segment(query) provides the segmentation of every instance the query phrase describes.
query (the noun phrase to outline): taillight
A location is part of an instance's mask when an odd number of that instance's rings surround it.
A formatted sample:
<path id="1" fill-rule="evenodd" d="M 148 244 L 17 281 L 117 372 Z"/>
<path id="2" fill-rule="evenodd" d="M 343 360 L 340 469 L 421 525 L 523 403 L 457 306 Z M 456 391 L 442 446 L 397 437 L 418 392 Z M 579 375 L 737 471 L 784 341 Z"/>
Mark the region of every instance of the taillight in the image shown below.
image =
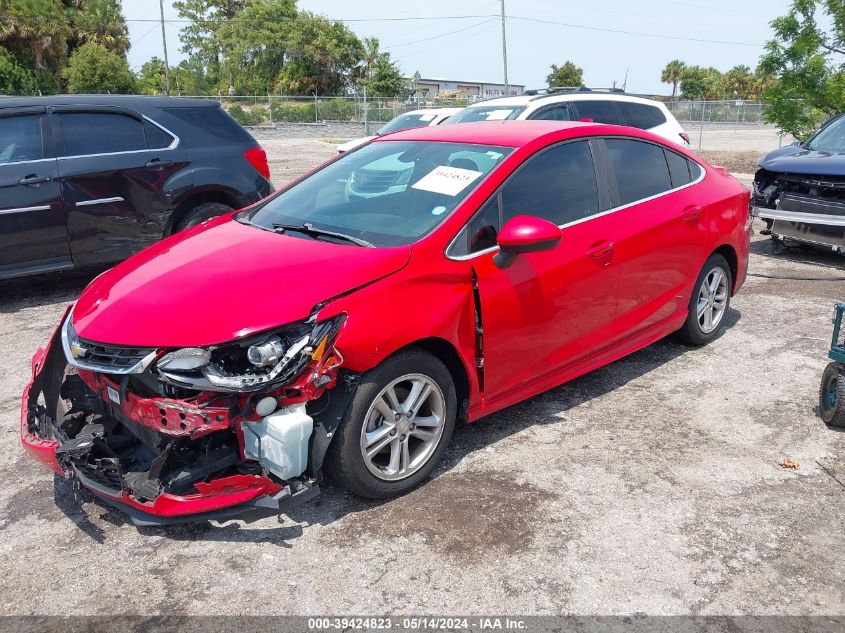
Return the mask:
<path id="1" fill-rule="evenodd" d="M 680 132 L 679 135 L 687 145 L 690 145 L 690 136 L 685 132 Z"/>
<path id="2" fill-rule="evenodd" d="M 270 178 L 270 171 L 265 150 L 259 147 L 254 147 L 247 150 L 244 154 L 244 158 L 264 177 L 269 180 Z"/>

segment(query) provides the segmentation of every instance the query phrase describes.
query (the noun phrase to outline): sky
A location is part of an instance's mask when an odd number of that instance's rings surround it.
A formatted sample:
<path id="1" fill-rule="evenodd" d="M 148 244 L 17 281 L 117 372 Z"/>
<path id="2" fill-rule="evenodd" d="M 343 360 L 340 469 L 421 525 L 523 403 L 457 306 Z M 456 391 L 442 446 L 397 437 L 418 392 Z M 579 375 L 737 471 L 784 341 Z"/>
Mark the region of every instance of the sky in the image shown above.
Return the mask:
<path id="1" fill-rule="evenodd" d="M 660 82 L 660 72 L 668 61 L 677 58 L 691 65 L 713 66 L 724 71 L 739 63 L 755 68 L 767 40 L 773 36 L 768 22 L 785 13 L 792 0 L 699 0 L 695 1 L 651 0 L 505 0 L 509 83 L 542 88 L 551 65 L 571 60 L 583 69 L 585 85 L 597 87 L 621 86 L 627 74 L 627 91 L 668 95 L 672 88 Z M 298 0 L 299 8 L 344 21 L 359 37 L 376 36 L 408 77 L 418 71 L 424 77 L 471 81 L 502 82 L 503 72 L 500 0 L 353 0 Z M 130 36 L 129 64 L 136 69 L 152 56 L 163 57 L 158 0 L 122 0 Z M 180 50 L 178 21 L 166 23 L 169 62 L 174 65 L 186 56 Z M 165 0 L 165 20 L 179 20 L 169 0 Z"/>

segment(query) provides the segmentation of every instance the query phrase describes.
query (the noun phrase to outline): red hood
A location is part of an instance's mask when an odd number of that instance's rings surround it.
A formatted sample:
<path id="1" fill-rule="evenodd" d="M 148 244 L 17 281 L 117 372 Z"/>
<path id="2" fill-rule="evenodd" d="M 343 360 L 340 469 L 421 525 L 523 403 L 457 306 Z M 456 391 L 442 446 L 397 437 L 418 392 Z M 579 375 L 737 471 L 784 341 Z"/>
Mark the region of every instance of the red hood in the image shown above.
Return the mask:
<path id="1" fill-rule="evenodd" d="M 379 279 L 402 268 L 409 259 L 411 247 L 387 248 L 365 248 L 279 235 L 222 218 L 205 227 L 190 230 L 156 244 L 98 277 L 82 293 L 73 311 L 73 326 L 81 338 L 97 342 L 138 347 L 176 347 L 213 345 L 307 318 L 316 304 Z"/>

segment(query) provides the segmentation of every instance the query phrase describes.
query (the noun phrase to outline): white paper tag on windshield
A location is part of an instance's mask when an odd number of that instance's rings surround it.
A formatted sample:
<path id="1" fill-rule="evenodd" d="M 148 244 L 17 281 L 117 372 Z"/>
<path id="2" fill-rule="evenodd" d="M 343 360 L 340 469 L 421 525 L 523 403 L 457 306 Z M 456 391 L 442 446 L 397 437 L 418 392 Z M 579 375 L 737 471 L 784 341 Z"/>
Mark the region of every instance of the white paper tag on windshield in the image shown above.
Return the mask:
<path id="1" fill-rule="evenodd" d="M 426 114 L 428 115 L 424 115 L 420 116 L 420 121 L 424 121 L 429 122 L 435 119 L 437 115 L 433 114 Z"/>
<path id="2" fill-rule="evenodd" d="M 412 186 L 412 188 L 451 196 L 455 196 L 477 179 L 482 176 L 482 172 L 447 166 L 438 166 Z"/>

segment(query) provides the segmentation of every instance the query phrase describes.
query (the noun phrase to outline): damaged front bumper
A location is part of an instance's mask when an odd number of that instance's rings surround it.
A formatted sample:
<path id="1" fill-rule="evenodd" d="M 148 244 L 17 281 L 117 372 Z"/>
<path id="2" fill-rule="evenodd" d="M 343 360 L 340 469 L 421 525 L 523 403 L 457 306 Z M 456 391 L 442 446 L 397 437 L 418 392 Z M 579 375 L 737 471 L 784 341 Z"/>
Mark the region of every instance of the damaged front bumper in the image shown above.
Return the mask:
<path id="1" fill-rule="evenodd" d="M 830 248 L 845 255 L 845 177 L 806 176 L 798 174 L 780 174 L 761 169 L 755 176 L 750 208 L 750 215 L 766 220 L 768 232 L 775 239 L 782 241 L 795 241 Z"/>
<path id="2" fill-rule="evenodd" d="M 146 526 L 236 518 L 249 521 L 285 512 L 318 494 L 322 459 L 332 435 L 343 414 L 351 389 L 334 389 L 341 360 L 330 339 L 323 342 L 319 357 L 312 351 L 304 370 L 285 384 L 269 385 L 264 391 L 244 393 L 199 392 L 166 384 L 147 366 L 143 373 L 121 375 L 83 369 L 69 362 L 61 325 L 45 349 L 38 349 L 32 361 L 32 380 L 23 392 L 20 429 L 22 445 L 37 461 L 129 515 L 134 524 Z M 322 413 L 316 421 L 309 412 L 312 408 Z"/>

